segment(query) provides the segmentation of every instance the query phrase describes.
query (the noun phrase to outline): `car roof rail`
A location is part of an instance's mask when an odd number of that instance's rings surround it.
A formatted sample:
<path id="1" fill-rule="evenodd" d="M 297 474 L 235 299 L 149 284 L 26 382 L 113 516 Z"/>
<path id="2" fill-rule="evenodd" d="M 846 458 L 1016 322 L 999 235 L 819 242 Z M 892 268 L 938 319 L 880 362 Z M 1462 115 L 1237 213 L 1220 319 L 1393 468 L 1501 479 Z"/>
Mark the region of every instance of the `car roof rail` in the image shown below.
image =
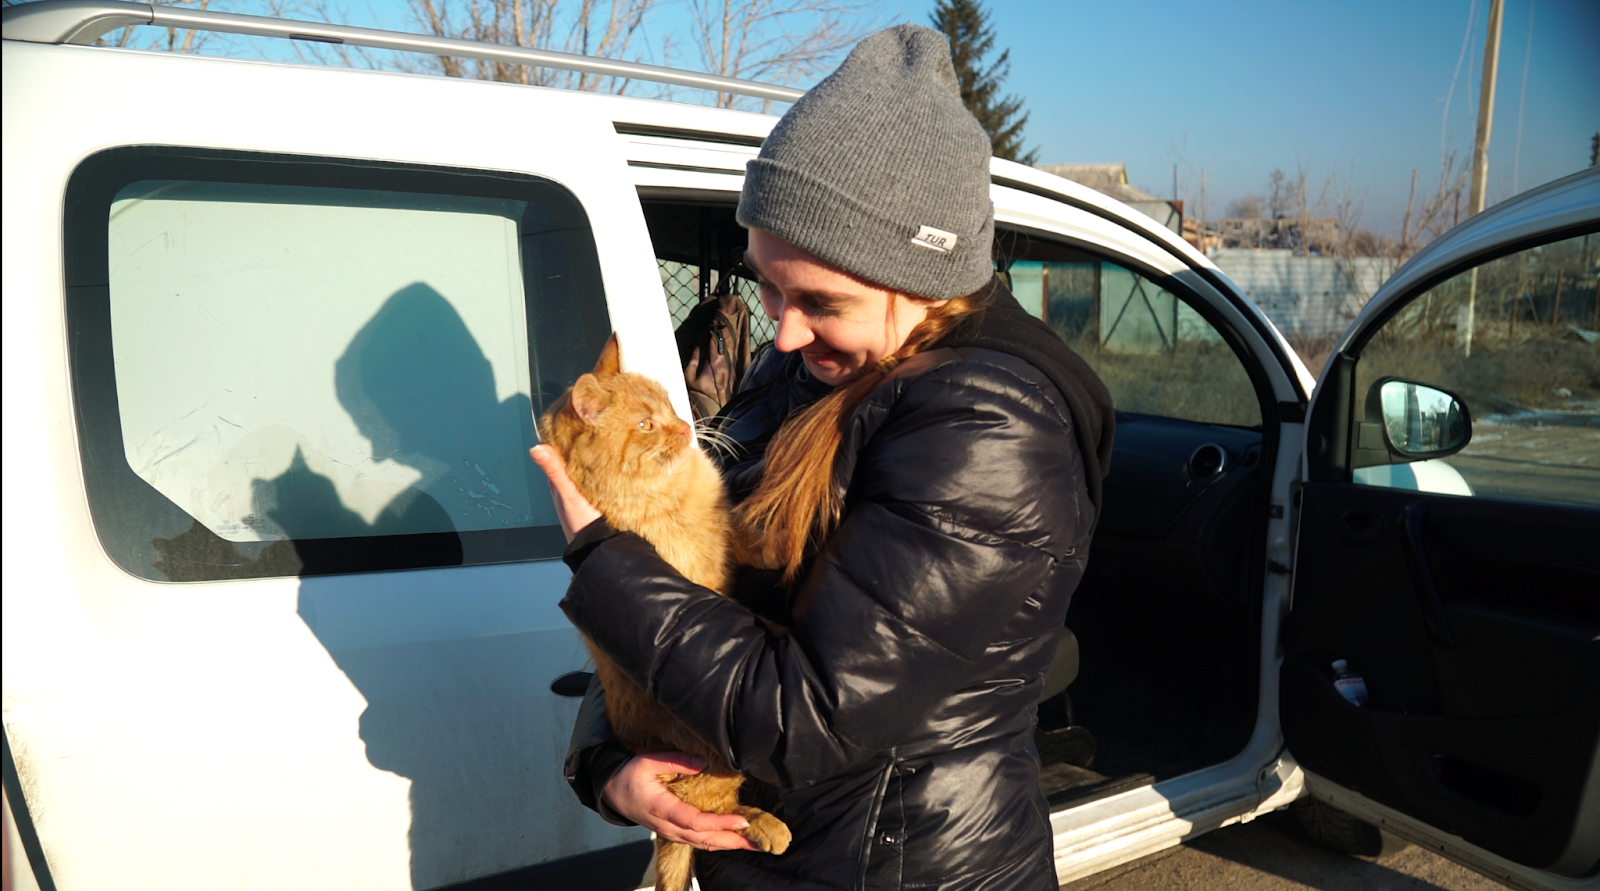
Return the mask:
<path id="1" fill-rule="evenodd" d="M 394 31 L 113 0 L 40 0 L 3 7 L 3 39 L 52 44 L 92 45 L 105 34 L 124 27 L 142 25 L 247 35 L 519 64 L 701 89 L 782 102 L 793 102 L 804 93 L 794 88 L 667 67 L 569 53 Z"/>

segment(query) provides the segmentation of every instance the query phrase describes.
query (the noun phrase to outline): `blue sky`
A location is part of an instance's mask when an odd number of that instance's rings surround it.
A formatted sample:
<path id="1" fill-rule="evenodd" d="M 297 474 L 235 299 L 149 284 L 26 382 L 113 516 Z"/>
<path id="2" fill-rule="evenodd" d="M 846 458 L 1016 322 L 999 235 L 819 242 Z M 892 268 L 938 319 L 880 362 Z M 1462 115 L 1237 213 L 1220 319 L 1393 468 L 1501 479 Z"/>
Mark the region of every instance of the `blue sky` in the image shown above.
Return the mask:
<path id="1" fill-rule="evenodd" d="M 1024 99 L 1031 116 L 1024 138 L 1042 163 L 1119 161 L 1127 165 L 1131 183 L 1163 198 L 1172 195 L 1173 164 L 1181 165 L 1179 194 L 1195 215 L 1200 170 L 1205 170 L 1210 217 L 1221 215 L 1231 199 L 1263 191 L 1271 170 L 1304 168 L 1315 186 L 1336 170 L 1365 199 L 1361 225 L 1383 232 L 1398 230 L 1413 167 L 1419 171 L 1419 193 L 1437 181 L 1442 150 L 1470 162 L 1489 0 L 1346 0 L 1335 4 L 1293 0 L 1212 0 L 1208 2 L 1082 2 L 1078 0 L 988 0 L 999 46 L 1011 48 L 1011 74 L 1004 87 Z M 1591 135 L 1600 129 L 1600 0 L 1505 0 L 1489 177 L 1491 203 L 1586 166 Z M 348 23 L 409 29 L 405 0 L 344 0 Z M 885 0 L 877 4 L 876 23 L 926 22 L 935 0 Z M 663 0 L 645 35 L 651 45 L 684 28 L 681 0 Z"/>
<path id="2" fill-rule="evenodd" d="M 1298 159 L 1317 180 L 1336 169 L 1366 191 L 1363 225 L 1383 231 L 1399 228 L 1413 167 L 1419 168 L 1419 185 L 1437 181 L 1446 96 L 1466 37 L 1469 11 L 1475 11 L 1471 42 L 1457 76 L 1443 141 L 1469 160 L 1476 118 L 1488 0 L 1439 0 L 1321 3 L 1251 0 L 1139 3 L 990 0 L 991 17 L 1001 43 L 1011 46 L 1012 71 L 1005 87 L 1024 98 L 1031 115 L 1025 137 L 1043 162 L 1126 162 L 1131 183 L 1164 198 L 1171 194 L 1173 162 L 1206 169 L 1213 216 L 1245 192 L 1261 193 L 1273 167 L 1293 172 Z M 1600 129 L 1600 3 L 1595 0 L 1533 0 L 1532 55 L 1528 54 L 1530 0 L 1505 0 L 1490 160 L 1490 200 L 1511 195 L 1513 168 L 1520 191 L 1587 166 L 1590 136 Z M 1529 62 L 1518 158 L 1517 123 L 1525 58 Z M 930 1 L 906 8 L 910 20 L 925 21 Z"/>

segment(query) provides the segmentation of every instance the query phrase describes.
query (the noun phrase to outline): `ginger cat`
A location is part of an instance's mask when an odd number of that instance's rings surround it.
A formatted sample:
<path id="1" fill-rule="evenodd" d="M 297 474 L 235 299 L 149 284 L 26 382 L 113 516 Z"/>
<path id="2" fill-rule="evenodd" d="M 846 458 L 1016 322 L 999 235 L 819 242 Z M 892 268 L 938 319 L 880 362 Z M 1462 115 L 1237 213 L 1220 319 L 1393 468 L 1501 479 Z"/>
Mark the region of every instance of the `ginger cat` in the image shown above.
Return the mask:
<path id="1" fill-rule="evenodd" d="M 622 372 L 616 335 L 611 336 L 592 374 L 584 374 L 539 420 L 539 437 L 560 454 L 574 483 L 616 530 L 635 533 L 653 545 L 661 557 L 689 580 L 726 596 L 729 588 L 731 522 L 724 486 L 714 463 L 691 442 L 691 427 L 674 413 L 664 387 L 641 375 Z M 767 853 L 782 854 L 792 838 L 786 824 L 764 811 L 737 803 L 743 779 L 714 750 L 649 696 L 600 651 L 586 640 L 606 695 L 606 715 L 621 742 L 636 752 L 680 750 L 706 759 L 706 770 L 696 775 L 663 775 L 663 783 L 683 800 L 702 811 L 745 816 L 751 825 L 742 833 Z M 691 881 L 692 847 L 656 838 L 658 891 L 686 891 Z"/>

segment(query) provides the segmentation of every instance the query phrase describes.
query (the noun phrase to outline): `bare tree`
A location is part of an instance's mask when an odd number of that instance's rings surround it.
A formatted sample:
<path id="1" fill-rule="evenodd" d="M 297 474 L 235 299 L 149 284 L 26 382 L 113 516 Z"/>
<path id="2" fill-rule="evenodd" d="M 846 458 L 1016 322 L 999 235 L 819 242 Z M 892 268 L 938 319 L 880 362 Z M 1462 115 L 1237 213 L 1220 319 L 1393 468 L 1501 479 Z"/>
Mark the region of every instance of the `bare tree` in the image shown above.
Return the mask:
<path id="1" fill-rule="evenodd" d="M 1357 188 L 1353 161 L 1342 177 L 1336 168 L 1323 177 L 1315 207 L 1319 217 L 1327 224 L 1306 235 L 1314 235 L 1319 242 L 1313 246 L 1308 236 L 1306 245 L 1308 254 L 1314 246 L 1320 255 L 1332 258 L 1335 266 L 1348 283 L 1349 289 L 1337 309 L 1344 317 L 1353 318 L 1367 302 L 1393 268 L 1382 260 L 1387 243 L 1381 236 L 1361 227 L 1366 190 Z"/>
<path id="2" fill-rule="evenodd" d="M 1340 311 L 1352 318 L 1371 296 L 1371 291 L 1421 248 L 1455 224 L 1460 198 L 1467 186 L 1467 167 L 1459 164 L 1453 151 L 1442 158 L 1438 184 L 1431 193 L 1418 194 L 1418 171 L 1413 170 L 1406 210 L 1398 233 L 1387 238 L 1360 227 L 1365 192 L 1355 188 L 1353 166 L 1342 179 L 1336 171 L 1324 178 L 1316 202 L 1300 201 L 1302 219 L 1313 213 L 1328 219 L 1332 227 L 1325 244 L 1312 245 L 1308 239 L 1307 248 L 1317 247 L 1323 254 L 1335 257 L 1351 283 L 1356 299 Z M 1297 182 L 1305 182 L 1303 169 L 1297 169 Z"/>
<path id="3" fill-rule="evenodd" d="M 399 70 L 417 73 L 421 70 L 407 54 L 348 45 L 294 40 L 289 42 L 289 47 L 299 61 L 324 65 L 336 65 L 373 70 Z M 336 0 L 257 0 L 264 4 L 266 15 L 280 18 L 344 24 L 352 24 L 344 10 L 336 4 Z"/>
<path id="4" fill-rule="evenodd" d="M 1287 183 L 1286 192 L 1294 202 L 1293 207 L 1299 220 L 1298 250 L 1304 253 L 1338 257 L 1363 256 L 1352 248 L 1358 236 L 1364 208 L 1365 191 L 1356 188 L 1353 163 L 1342 178 L 1337 168 L 1323 176 L 1317 186 L 1317 198 L 1310 199 L 1310 174 L 1297 156 L 1295 177 Z M 1370 241 L 1374 236 L 1365 232 L 1363 241 Z"/>
<path id="5" fill-rule="evenodd" d="M 627 58 L 635 49 L 634 43 L 657 0 L 432 0 L 409 0 L 411 12 L 421 26 L 434 35 L 514 46 L 553 50 L 612 58 Z M 627 88 L 627 80 L 581 72 L 542 69 L 514 63 L 464 59 L 443 55 L 430 58 L 421 70 L 442 75 L 514 83 L 621 92 Z"/>
<path id="6" fill-rule="evenodd" d="M 703 70 L 725 76 L 788 84 L 800 83 L 822 72 L 872 27 L 870 0 L 682 0 L 689 14 L 685 33 L 661 41 L 659 59 L 670 66 L 674 48 L 688 45 Z M 609 58 L 639 60 L 646 56 L 643 30 L 652 13 L 671 0 L 406 0 L 419 30 L 439 36 Z M 444 55 L 425 57 L 348 47 L 295 42 L 292 51 L 304 61 L 585 90 L 625 92 L 633 83 L 625 78 Z M 170 0 L 174 5 L 266 14 L 279 17 L 334 22 L 348 19 L 335 0 Z M 227 36 L 175 28 L 152 34 L 152 28 L 133 27 L 108 34 L 101 44 L 178 52 L 199 52 L 209 39 L 227 41 Z M 720 92 L 715 101 L 721 108 L 759 101 Z M 258 50 L 241 50 L 229 44 L 222 52 L 229 55 L 262 55 Z"/>
<path id="7" fill-rule="evenodd" d="M 1300 183 L 1291 179 L 1280 169 L 1274 169 L 1269 176 L 1267 203 L 1267 212 L 1271 219 L 1282 219 L 1298 206 L 1303 199 L 1299 189 Z"/>
<path id="8" fill-rule="evenodd" d="M 153 30 L 143 26 L 130 26 L 116 30 L 97 39 L 95 45 L 122 47 L 179 53 L 197 53 L 216 35 L 210 32 L 198 32 L 192 29 L 163 28 Z M 213 7 L 213 0 L 172 0 L 169 5 L 204 11 Z"/>
<path id="9" fill-rule="evenodd" d="M 1230 202 L 1225 209 L 1226 216 L 1233 219 L 1259 219 L 1267 216 L 1267 206 L 1263 199 L 1254 194 L 1248 194 Z"/>
<path id="10" fill-rule="evenodd" d="M 1291 182 L 1291 194 L 1295 202 L 1293 208 L 1298 221 L 1298 242 L 1295 253 L 1311 256 L 1313 237 L 1310 224 L 1312 213 L 1307 186 L 1307 175 L 1297 153 L 1296 164 L 1296 172 Z"/>
<path id="11" fill-rule="evenodd" d="M 1374 243 L 1375 235 L 1361 228 L 1361 221 L 1364 213 L 1365 191 L 1356 186 L 1353 161 L 1342 180 L 1337 171 L 1331 172 L 1326 179 L 1322 192 L 1324 213 L 1334 221 L 1334 241 L 1330 246 L 1334 255 L 1343 257 L 1370 256 L 1369 246 Z"/>
<path id="12" fill-rule="evenodd" d="M 690 42 L 699 56 L 700 67 L 710 74 L 790 85 L 808 79 L 831 66 L 840 52 L 857 42 L 871 26 L 866 17 L 872 4 L 855 0 L 685 0 L 691 15 Z M 717 107 L 735 107 L 749 100 L 732 94 L 717 93 Z M 770 104 L 770 99 L 761 105 L 765 111 Z"/>
<path id="13" fill-rule="evenodd" d="M 138 25 L 115 30 L 97 39 L 96 45 L 187 54 L 203 53 L 240 58 L 282 58 L 277 54 L 266 50 L 266 46 L 275 42 L 268 38 L 252 38 L 201 29 L 160 28 Z M 326 22 L 341 21 L 343 17 L 329 6 L 329 0 L 161 0 L 164 4 L 193 10 L 261 15 L 282 18 Z M 393 68 L 400 66 L 378 63 L 364 49 L 292 41 L 289 46 L 302 61 Z"/>
<path id="14" fill-rule="evenodd" d="M 1187 136 L 1169 145 L 1168 152 L 1174 164 L 1174 184 L 1178 193 L 1174 196 L 1185 203 L 1185 230 L 1191 220 L 1195 223 L 1195 237 L 1193 243 L 1203 254 L 1211 247 L 1219 245 L 1221 240 L 1211 229 L 1209 222 L 1211 218 L 1211 205 L 1215 198 L 1209 194 L 1210 166 L 1198 166 L 1191 162 L 1187 154 Z"/>
<path id="15" fill-rule="evenodd" d="M 1469 169 L 1466 164 L 1459 164 L 1456 153 L 1450 150 L 1441 158 L 1438 183 L 1433 192 L 1419 197 L 1417 191 L 1418 171 L 1413 169 L 1407 207 L 1398 238 L 1394 245 L 1392 254 L 1396 267 L 1422 247 L 1459 221 L 1459 198 L 1467 190 Z"/>

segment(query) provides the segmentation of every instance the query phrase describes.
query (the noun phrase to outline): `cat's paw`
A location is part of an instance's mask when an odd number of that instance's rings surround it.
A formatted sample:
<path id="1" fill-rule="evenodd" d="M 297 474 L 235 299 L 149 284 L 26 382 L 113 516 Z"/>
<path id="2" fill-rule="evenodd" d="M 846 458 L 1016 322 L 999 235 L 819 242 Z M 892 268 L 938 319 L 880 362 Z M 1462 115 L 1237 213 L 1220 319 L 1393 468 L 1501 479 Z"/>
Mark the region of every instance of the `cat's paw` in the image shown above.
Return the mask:
<path id="1" fill-rule="evenodd" d="M 783 854 L 789 846 L 792 838 L 791 832 L 785 823 L 767 812 L 754 808 L 741 808 L 737 811 L 748 819 L 750 825 L 740 833 L 752 841 L 764 852 L 774 854 Z"/>

